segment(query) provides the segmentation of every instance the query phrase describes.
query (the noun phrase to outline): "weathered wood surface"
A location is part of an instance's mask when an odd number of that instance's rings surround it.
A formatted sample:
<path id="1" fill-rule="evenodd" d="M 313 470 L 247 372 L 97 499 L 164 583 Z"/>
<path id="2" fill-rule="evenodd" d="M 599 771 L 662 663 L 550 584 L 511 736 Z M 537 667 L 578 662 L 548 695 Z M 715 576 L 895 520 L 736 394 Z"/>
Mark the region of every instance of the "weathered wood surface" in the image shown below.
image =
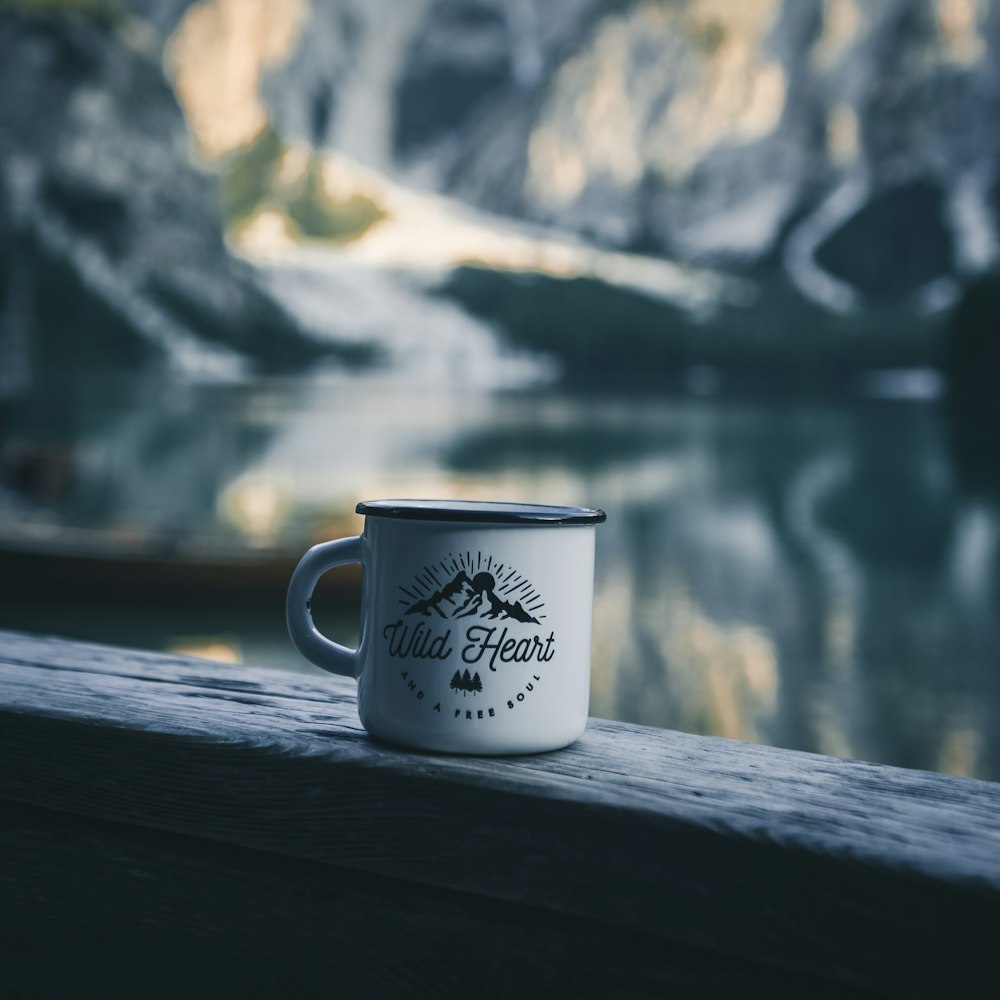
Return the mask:
<path id="1" fill-rule="evenodd" d="M 843 995 L 841 986 L 804 974 L 784 974 L 779 984 L 763 980 L 755 964 L 667 942 L 653 935 L 541 909 L 195 839 L 73 817 L 0 803 L 0 926 L 3 930 L 0 996 L 80 996 L 271 998 L 321 996 L 464 998 L 470 997 L 713 996 L 725 994 L 735 981 L 748 984 L 741 996 L 835 998 Z"/>
<path id="2" fill-rule="evenodd" d="M 167 837 L 232 864 L 235 884 L 241 864 L 306 865 L 293 901 L 315 881 L 343 901 L 367 884 L 380 902 L 358 903 L 357 936 L 370 934 L 397 895 L 402 915 L 382 954 L 386 975 L 403 968 L 391 956 L 427 954 L 436 968 L 469 969 L 488 960 L 447 965 L 450 943 L 436 950 L 419 929 L 422 898 L 454 907 L 446 938 L 464 921 L 482 920 L 484 939 L 509 943 L 521 964 L 542 963 L 548 948 L 559 962 L 572 935 L 585 951 L 608 939 L 607 968 L 648 967 L 623 993 L 699 995 L 695 968 L 750 995 L 841 995 L 936 996 L 1000 987 L 994 954 L 1000 923 L 1000 785 L 594 720 L 575 747 L 548 755 L 488 759 L 412 753 L 372 741 L 357 723 L 351 682 L 0 633 L 0 799 L 28 809 L 29 818 L 5 833 L 0 853 L 21 859 L 46 837 L 23 832 L 51 810 L 63 814 L 50 885 L 75 866 L 72 823 L 106 825 L 132 850 L 172 850 L 140 838 Z M 340 902 L 330 935 L 351 931 L 350 904 Z M 115 847 L 89 852 L 107 876 L 115 867 Z M 539 929 L 531 962 L 528 941 L 509 931 L 523 922 Z M 262 906 L 277 906 L 277 888 L 261 894 Z M 205 880 L 217 897 L 228 877 Z M 170 911 L 163 902 L 146 921 Z"/>

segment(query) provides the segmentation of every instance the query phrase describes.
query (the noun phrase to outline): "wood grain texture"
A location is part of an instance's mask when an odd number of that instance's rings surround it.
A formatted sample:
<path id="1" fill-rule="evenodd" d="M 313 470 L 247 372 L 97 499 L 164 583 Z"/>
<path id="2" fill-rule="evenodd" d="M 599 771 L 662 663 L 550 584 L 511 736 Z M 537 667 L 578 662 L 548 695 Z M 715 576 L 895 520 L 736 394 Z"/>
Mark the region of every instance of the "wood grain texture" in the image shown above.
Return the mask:
<path id="1" fill-rule="evenodd" d="M 566 751 L 520 758 L 468 758 L 403 751 L 371 740 L 357 722 L 352 683 L 0 633 L 0 798 L 78 815 L 172 832 L 603 923 L 772 969 L 776 977 L 801 974 L 887 995 L 935 996 L 954 992 L 960 978 L 980 989 L 1000 985 L 991 957 L 1000 921 L 1000 785 L 593 720 L 584 738 Z"/>
<path id="2" fill-rule="evenodd" d="M 5 943 L 0 990 L 3 996 L 288 997 L 323 995 L 444 998 L 624 996 L 698 998 L 720 994 L 739 981 L 742 997 L 835 998 L 842 995 L 841 985 L 798 973 L 778 974 L 750 963 L 666 942 L 656 936 L 544 910 L 204 841 L 0 803 L 0 939 Z"/>

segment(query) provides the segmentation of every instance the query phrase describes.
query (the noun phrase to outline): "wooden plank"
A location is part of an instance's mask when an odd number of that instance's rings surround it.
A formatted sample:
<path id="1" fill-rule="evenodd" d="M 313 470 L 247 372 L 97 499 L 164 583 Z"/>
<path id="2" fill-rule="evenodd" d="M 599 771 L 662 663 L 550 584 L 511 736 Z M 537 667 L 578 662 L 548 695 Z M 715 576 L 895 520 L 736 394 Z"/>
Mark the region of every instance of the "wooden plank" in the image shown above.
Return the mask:
<path id="1" fill-rule="evenodd" d="M 738 983 L 742 997 L 834 998 L 842 995 L 841 985 L 796 973 L 781 974 L 746 962 L 663 941 L 656 936 L 549 911 L 204 841 L 0 803 L 0 938 L 3 942 L 2 991 L 4 996 L 164 996 L 277 997 L 314 995 L 317 989 L 344 996 L 454 998 L 489 997 L 615 996 L 697 998 L 724 993 Z"/>
<path id="2" fill-rule="evenodd" d="M 189 548 L 184 555 L 166 546 L 137 546 L 102 552 L 100 546 L 84 547 L 80 552 L 68 553 L 62 540 L 51 540 L 50 552 L 33 543 L 19 548 L 0 536 L 0 598 L 10 595 L 45 600 L 79 601 L 81 594 L 93 598 L 92 581 L 101 580 L 99 600 L 112 601 L 119 599 L 159 601 L 204 599 L 214 605 L 246 607 L 247 602 L 272 608 L 281 608 L 288 581 L 300 557 L 300 552 L 268 551 L 250 560 L 244 550 L 217 553 L 213 559 L 203 555 L 207 546 Z M 322 577 L 315 591 L 316 606 L 358 598 L 360 590 L 360 568 L 347 566 Z"/>
<path id="3" fill-rule="evenodd" d="M 521 758 L 483 759 L 405 752 L 368 739 L 356 721 L 352 683 L 5 634 L 0 639 L 0 797 L 83 815 L 167 830 L 596 920 L 739 959 L 901 996 L 933 996 L 954 990 L 957 969 L 970 982 L 999 982 L 988 958 L 1000 923 L 1000 794 L 993 784 L 597 721 L 578 744 L 562 752 Z"/>

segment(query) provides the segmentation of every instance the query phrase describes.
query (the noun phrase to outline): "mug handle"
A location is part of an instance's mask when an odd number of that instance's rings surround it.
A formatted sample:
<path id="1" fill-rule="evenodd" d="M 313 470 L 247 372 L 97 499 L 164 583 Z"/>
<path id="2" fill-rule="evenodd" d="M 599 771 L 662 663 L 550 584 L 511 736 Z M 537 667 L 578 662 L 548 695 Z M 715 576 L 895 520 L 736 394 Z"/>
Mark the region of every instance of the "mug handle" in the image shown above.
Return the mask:
<path id="1" fill-rule="evenodd" d="M 286 622 L 292 641 L 301 654 L 316 665 L 330 672 L 356 678 L 359 671 L 359 652 L 328 639 L 314 625 L 310 607 L 313 591 L 320 577 L 331 568 L 352 563 L 360 563 L 365 568 L 366 547 L 363 536 L 355 536 L 315 545 L 307 551 L 293 571 L 286 598 Z"/>

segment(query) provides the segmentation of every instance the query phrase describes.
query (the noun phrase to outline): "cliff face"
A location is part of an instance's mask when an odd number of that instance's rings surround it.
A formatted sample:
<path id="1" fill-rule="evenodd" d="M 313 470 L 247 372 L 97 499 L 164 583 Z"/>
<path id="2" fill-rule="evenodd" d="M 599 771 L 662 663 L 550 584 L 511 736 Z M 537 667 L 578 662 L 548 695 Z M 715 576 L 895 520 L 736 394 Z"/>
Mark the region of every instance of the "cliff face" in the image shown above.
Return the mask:
<path id="1" fill-rule="evenodd" d="M 0 295 L 5 351 L 13 339 L 27 345 L 28 367 L 72 370 L 77 364 L 130 365 L 144 355 L 190 375 L 234 379 L 261 363 L 269 367 L 293 365 L 318 356 L 320 349 L 261 288 L 251 269 L 226 251 L 218 178 L 192 164 L 192 142 L 180 108 L 160 65 L 161 37 L 150 24 L 119 16 L 53 14 L 44 17 L 10 11 L 0 16 L 0 82 L 5 126 L 0 131 Z"/>
<path id="2" fill-rule="evenodd" d="M 559 354 L 564 346 L 517 318 L 557 310 L 571 352 L 575 318 L 555 277 L 583 279 L 588 304 L 603 286 L 628 289 L 629 300 L 603 309 L 642 326 L 651 338 L 690 337 L 682 350 L 640 357 L 649 364 L 726 360 L 729 345 L 699 358 L 700 330 L 760 340 L 765 355 L 819 329 L 893 341 L 872 363 L 928 361 L 930 347 L 896 350 L 907 330 L 929 330 L 951 309 L 965 280 L 996 266 L 1000 221 L 1000 5 L 983 0 L 773 0 L 571 1 L 542 5 L 526 0 L 264 0 L 148 1 L 128 15 L 0 14 L 0 155 L 3 161 L 0 227 L 17 289 L 57 283 L 183 367 L 224 372 L 305 362 L 325 349 L 359 358 L 372 324 L 393 326 L 394 317 L 376 311 L 357 329 L 343 310 L 305 322 L 325 280 L 348 296 L 367 282 L 375 286 L 371 302 L 401 302 L 429 328 L 449 323 L 459 340 L 485 336 L 478 312 L 523 343 Z M 360 285 L 335 273 L 276 280 L 235 259 L 223 241 L 228 237 L 250 255 L 309 245 L 360 259 L 368 269 Z M 487 271 L 445 282 L 446 296 L 388 272 L 435 261 L 442 266 L 477 260 Z M 667 261 L 739 276 L 742 290 L 706 307 L 718 284 L 694 285 Z M 45 311 L 19 291 L 5 308 L 22 316 Z M 503 269 L 549 275 L 513 286 Z M 651 315 L 645 296 L 662 294 L 665 310 Z"/>
<path id="3" fill-rule="evenodd" d="M 991 126 L 1000 111 L 1000 9 L 985 0 L 889 0 L 873 5 L 854 0 L 692 0 L 682 3 L 582 0 L 546 5 L 495 0 L 429 0 L 398 16 L 393 5 L 344 2 L 316 5 L 290 59 L 270 72 L 264 90 L 278 131 L 339 150 L 410 183 L 433 188 L 488 210 L 573 231 L 606 246 L 735 268 L 778 267 L 803 296 L 841 313 L 897 305 L 932 311 L 954 299 L 954 278 L 988 268 L 997 258 L 999 131 Z"/>

